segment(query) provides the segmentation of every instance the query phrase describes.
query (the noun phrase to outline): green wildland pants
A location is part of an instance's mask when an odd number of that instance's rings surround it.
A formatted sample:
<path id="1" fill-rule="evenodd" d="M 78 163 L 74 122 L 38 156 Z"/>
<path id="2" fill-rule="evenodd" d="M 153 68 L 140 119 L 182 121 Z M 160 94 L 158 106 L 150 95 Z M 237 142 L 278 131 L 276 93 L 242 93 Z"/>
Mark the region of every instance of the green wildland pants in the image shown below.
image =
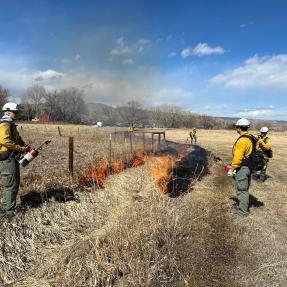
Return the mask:
<path id="1" fill-rule="evenodd" d="M 12 214 L 16 205 L 16 198 L 18 193 L 20 182 L 20 173 L 19 166 L 18 162 L 14 159 L 13 158 L 9 158 L 9 159 L 1 161 L 0 162 L 0 175 L 2 182 L 4 186 L 4 191 L 5 193 L 3 203 L 3 209 L 6 213 L 7 214 Z"/>
<path id="2" fill-rule="evenodd" d="M 238 168 L 235 178 L 236 193 L 239 201 L 239 209 L 244 212 L 248 212 L 249 204 L 249 190 L 251 179 L 251 170 L 246 166 L 242 166 L 239 170 Z"/>

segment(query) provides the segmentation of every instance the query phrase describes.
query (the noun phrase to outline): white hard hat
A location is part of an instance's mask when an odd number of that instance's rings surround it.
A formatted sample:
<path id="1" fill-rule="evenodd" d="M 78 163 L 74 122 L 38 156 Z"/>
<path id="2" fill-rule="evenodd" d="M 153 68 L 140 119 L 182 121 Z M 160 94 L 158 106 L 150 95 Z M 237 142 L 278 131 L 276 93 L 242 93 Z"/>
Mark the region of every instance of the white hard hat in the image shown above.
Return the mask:
<path id="1" fill-rule="evenodd" d="M 8 111 L 16 112 L 18 111 L 18 107 L 16 103 L 10 102 L 9 102 L 5 104 L 2 109 L 3 112 Z"/>
<path id="2" fill-rule="evenodd" d="M 250 123 L 249 120 L 245 119 L 246 118 L 242 118 L 238 120 L 235 125 L 239 127 L 250 127 Z"/>
<path id="3" fill-rule="evenodd" d="M 196 128 L 193 128 L 193 130 L 196 130 Z"/>
<path id="4" fill-rule="evenodd" d="M 266 133 L 270 130 L 266 127 L 262 127 L 260 130 L 261 133 Z"/>

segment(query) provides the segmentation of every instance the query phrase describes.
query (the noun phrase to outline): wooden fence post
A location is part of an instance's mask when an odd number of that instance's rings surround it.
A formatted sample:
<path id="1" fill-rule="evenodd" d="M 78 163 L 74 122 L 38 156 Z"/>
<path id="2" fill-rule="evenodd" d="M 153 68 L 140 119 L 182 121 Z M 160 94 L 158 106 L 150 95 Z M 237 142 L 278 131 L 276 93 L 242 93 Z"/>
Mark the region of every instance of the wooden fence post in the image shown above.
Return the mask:
<path id="1" fill-rule="evenodd" d="M 131 132 L 129 136 L 130 140 L 130 151 L 132 155 L 133 153 L 133 145 L 132 134 Z"/>
<path id="2" fill-rule="evenodd" d="M 145 133 L 143 131 L 143 150 L 145 153 Z"/>
<path id="3" fill-rule="evenodd" d="M 111 170 L 112 164 L 112 134 L 110 134 L 109 141 L 109 167 Z"/>
<path id="4" fill-rule="evenodd" d="M 61 131 L 59 125 L 58 127 L 58 131 L 60 138 L 62 136 Z"/>
<path id="5" fill-rule="evenodd" d="M 74 139 L 73 137 L 69 137 L 69 172 L 72 177 L 73 175 L 73 163 L 74 147 Z"/>

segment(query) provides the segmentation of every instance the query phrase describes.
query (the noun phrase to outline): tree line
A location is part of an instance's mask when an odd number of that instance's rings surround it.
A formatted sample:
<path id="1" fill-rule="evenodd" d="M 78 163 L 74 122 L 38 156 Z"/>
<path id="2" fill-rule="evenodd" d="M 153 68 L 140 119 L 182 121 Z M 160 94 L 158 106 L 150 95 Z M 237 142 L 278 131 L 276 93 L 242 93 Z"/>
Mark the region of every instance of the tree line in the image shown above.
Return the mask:
<path id="1" fill-rule="evenodd" d="M 118 106 L 114 106 L 98 103 L 87 103 L 85 99 L 83 91 L 77 88 L 67 88 L 51 92 L 46 90 L 43 86 L 36 85 L 27 89 L 21 98 L 19 119 L 28 121 L 35 120 L 43 120 L 53 122 L 61 122 L 79 124 L 95 124 L 98 122 L 102 122 L 104 126 L 128 126 L 141 127 L 172 128 L 191 128 L 216 129 L 233 129 L 234 120 L 197 114 L 186 111 L 178 106 L 166 104 L 148 108 L 136 101 L 130 101 L 124 104 Z M 10 96 L 9 90 L 0 85 L 0 106 L 9 100 Z M 270 122 L 256 121 L 256 128 L 265 124 L 270 126 Z"/>

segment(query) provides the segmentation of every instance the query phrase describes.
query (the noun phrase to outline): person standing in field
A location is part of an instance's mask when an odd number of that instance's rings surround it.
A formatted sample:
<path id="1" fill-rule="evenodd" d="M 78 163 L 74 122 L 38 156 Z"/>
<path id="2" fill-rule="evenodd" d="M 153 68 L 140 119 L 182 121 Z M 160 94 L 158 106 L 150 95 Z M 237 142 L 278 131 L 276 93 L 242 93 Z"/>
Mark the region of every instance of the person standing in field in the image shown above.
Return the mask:
<path id="1" fill-rule="evenodd" d="M 267 178 L 266 172 L 268 163 L 269 162 L 269 158 L 272 158 L 271 141 L 271 140 L 268 136 L 267 138 L 267 134 L 269 130 L 267 127 L 262 127 L 260 130 L 260 134 L 257 139 L 256 147 L 257 153 L 259 153 L 264 159 L 264 167 L 260 171 L 258 175 L 257 172 L 253 174 L 253 178 L 261 181 L 264 182 Z"/>
<path id="2" fill-rule="evenodd" d="M 248 130 L 250 126 L 250 122 L 246 119 L 242 118 L 236 122 L 236 132 L 240 135 L 233 147 L 233 158 L 231 164 L 226 166 L 227 176 L 234 176 L 235 182 L 236 194 L 239 202 L 238 206 L 235 207 L 233 211 L 236 214 L 243 216 L 247 216 L 249 213 L 249 190 L 251 179 L 251 169 L 247 165 L 248 159 L 252 152 L 254 145 L 252 139 L 253 136 L 248 133 Z"/>
<path id="3" fill-rule="evenodd" d="M 132 125 L 128 127 L 128 133 L 133 133 L 135 129 L 134 129 L 133 125 Z"/>
<path id="4" fill-rule="evenodd" d="M 193 143 L 193 139 L 194 140 L 196 144 L 197 140 L 196 133 L 197 133 L 196 128 L 192 128 L 194 129 L 191 131 L 190 130 L 189 137 L 190 135 L 191 144 Z"/>
<path id="5" fill-rule="evenodd" d="M 20 174 L 19 165 L 15 158 L 18 154 L 23 153 L 29 150 L 29 146 L 25 146 L 25 144 L 18 132 L 14 121 L 15 121 L 18 111 L 18 107 L 16 103 L 9 102 L 4 105 L 2 111 L 3 109 L 4 114 L 0 121 L 0 176 L 2 183 L 4 186 L 4 192 L 3 207 L 2 216 L 10 220 L 14 217 L 14 211 L 16 204 L 16 198 L 19 190 L 20 180 Z"/>

